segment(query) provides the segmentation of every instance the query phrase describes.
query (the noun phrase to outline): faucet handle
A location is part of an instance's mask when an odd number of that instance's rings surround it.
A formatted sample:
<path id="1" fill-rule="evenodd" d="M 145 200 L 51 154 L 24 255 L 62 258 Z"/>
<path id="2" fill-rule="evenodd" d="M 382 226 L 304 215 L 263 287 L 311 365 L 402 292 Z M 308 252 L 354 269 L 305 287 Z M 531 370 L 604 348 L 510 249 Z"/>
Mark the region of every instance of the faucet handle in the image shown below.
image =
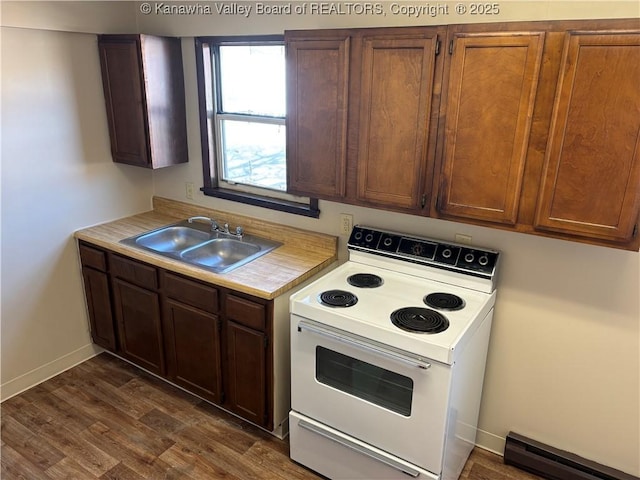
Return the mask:
<path id="1" fill-rule="evenodd" d="M 237 226 L 236 229 L 236 235 L 241 236 L 243 235 L 244 231 L 243 227 L 239 226 Z"/>

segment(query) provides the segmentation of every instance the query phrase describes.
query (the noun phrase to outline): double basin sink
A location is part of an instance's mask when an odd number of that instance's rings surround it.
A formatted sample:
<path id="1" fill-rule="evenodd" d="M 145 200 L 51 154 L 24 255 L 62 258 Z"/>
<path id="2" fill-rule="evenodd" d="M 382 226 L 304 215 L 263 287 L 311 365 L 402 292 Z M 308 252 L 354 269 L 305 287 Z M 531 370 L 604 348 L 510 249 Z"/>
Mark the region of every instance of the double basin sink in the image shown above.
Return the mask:
<path id="1" fill-rule="evenodd" d="M 214 229 L 208 224 L 185 220 L 180 222 L 124 239 L 121 243 L 193 265 L 217 273 L 225 273 L 258 258 L 281 245 L 280 243 L 248 234 L 236 234 Z"/>

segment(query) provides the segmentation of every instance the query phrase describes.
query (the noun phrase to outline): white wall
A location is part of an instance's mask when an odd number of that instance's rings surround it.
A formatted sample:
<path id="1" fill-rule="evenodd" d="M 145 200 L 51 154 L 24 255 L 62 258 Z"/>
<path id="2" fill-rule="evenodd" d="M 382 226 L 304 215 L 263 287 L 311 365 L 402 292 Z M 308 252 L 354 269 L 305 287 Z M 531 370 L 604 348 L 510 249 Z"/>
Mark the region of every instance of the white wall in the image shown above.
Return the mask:
<path id="1" fill-rule="evenodd" d="M 339 213 L 353 213 L 355 222 L 451 240 L 457 232 L 471 235 L 474 244 L 502 250 L 503 259 L 482 404 L 478 442 L 481 446 L 502 453 L 506 434 L 511 430 L 635 475 L 640 475 L 640 256 L 636 253 L 496 230 L 321 201 L 321 219 L 310 219 L 207 197 L 198 192 L 193 203 L 259 217 L 312 230 L 339 235 Z M 344 18 L 303 18 L 288 16 L 269 18 L 224 18 L 222 23 L 218 17 L 150 15 L 137 14 L 140 31 L 188 36 L 207 34 L 281 33 L 285 29 L 377 24 L 381 19 Z M 190 164 L 154 172 L 154 194 L 184 201 L 185 181 L 202 185 L 194 51 L 192 38 L 183 38 L 183 46 L 189 138 Z M 559 18 L 640 17 L 638 2 L 577 2 L 501 2 L 510 9 L 510 16 L 500 16 L 496 21 Z M 345 237 L 341 237 L 341 257 L 346 257 Z M 515 3 L 526 6 L 522 10 L 515 7 Z"/>
<path id="2" fill-rule="evenodd" d="M 48 1 L 1 0 L 0 5 L 1 15 L 0 20 L 2 26 L 44 30 L 91 33 L 136 33 L 136 22 L 135 13 L 137 6 L 133 1 L 111 1 L 107 0 L 75 1 Z"/>
<path id="3" fill-rule="evenodd" d="M 401 0 L 397 1 L 385 0 L 377 2 L 350 2 L 355 3 L 378 3 L 382 5 L 382 14 L 295 14 L 295 7 L 318 2 L 292 1 L 267 1 L 258 2 L 183 2 L 189 5 L 210 6 L 210 14 L 202 9 L 193 14 L 170 14 L 159 8 L 169 2 L 150 1 L 136 2 L 137 22 L 141 32 L 177 36 L 212 35 L 279 34 L 286 29 L 304 29 L 387 26 L 431 25 L 528 20 L 606 18 L 626 18 L 640 15 L 640 9 L 637 0 L 607 1 L 549 0 L 532 1 L 522 0 L 504 0 L 498 2 L 500 11 L 495 15 L 472 15 L 469 10 L 464 14 L 457 14 L 454 8 L 457 2 L 450 0 L 431 2 Z M 391 7 L 395 5 L 436 5 L 448 6 L 447 11 L 433 16 L 409 16 L 397 13 Z M 259 14 L 256 3 L 269 4 L 292 5 L 290 14 Z M 253 8 L 248 15 L 217 13 L 215 5 L 249 5 Z M 146 4 L 152 6 L 149 14 L 144 13 Z M 343 2 L 323 2 L 338 4 Z M 466 5 L 472 2 L 461 2 Z M 342 12 L 348 11 L 343 7 Z"/>
<path id="4" fill-rule="evenodd" d="M 6 398 L 94 354 L 89 336 L 77 254 L 72 235 L 76 229 L 149 209 L 152 192 L 151 171 L 116 165 L 111 160 L 96 35 L 3 27 L 1 31 L 1 104 L 2 108 L 1 275 L 1 371 L 2 399 Z"/>

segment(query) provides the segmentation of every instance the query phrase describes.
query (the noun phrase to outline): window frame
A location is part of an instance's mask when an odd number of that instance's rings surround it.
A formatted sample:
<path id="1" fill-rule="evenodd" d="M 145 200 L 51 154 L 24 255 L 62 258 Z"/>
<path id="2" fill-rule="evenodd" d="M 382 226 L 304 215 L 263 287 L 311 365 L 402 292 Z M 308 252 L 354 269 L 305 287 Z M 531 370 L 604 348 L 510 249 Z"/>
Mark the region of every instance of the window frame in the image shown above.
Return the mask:
<path id="1" fill-rule="evenodd" d="M 221 174 L 218 170 L 217 155 L 219 141 L 217 134 L 215 104 L 213 98 L 207 99 L 207 82 L 219 82 L 212 76 L 220 74 L 213 68 L 212 49 L 219 45 L 233 43 L 241 44 L 254 43 L 284 43 L 284 35 L 262 35 L 258 36 L 208 36 L 195 38 L 196 68 L 198 103 L 203 174 L 203 186 L 200 190 L 206 195 L 256 206 L 315 218 L 319 218 L 318 198 L 309 198 L 309 203 L 301 203 L 290 200 L 221 187 Z M 213 89 L 213 96 L 217 97 L 215 101 L 219 101 L 220 92 Z M 285 126 L 288 126 L 285 118 Z M 213 114 L 209 115 L 210 110 Z"/>

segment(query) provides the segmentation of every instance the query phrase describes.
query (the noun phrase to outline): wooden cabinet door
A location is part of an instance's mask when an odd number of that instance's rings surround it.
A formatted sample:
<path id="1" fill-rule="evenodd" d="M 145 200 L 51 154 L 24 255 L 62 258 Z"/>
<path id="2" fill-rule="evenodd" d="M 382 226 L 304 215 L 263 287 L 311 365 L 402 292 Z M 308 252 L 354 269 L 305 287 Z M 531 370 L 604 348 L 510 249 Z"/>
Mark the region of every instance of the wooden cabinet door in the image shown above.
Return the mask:
<path id="1" fill-rule="evenodd" d="M 422 198 L 429 169 L 427 162 L 429 149 L 435 146 L 428 145 L 437 42 L 437 32 L 429 30 L 418 37 L 366 36 L 362 37 L 362 62 L 359 100 L 360 104 L 357 165 L 357 200 L 403 210 L 418 211 L 424 206 Z"/>
<path id="2" fill-rule="evenodd" d="M 107 349 L 115 352 L 117 347 L 114 319 L 112 311 L 108 275 L 104 273 L 91 268 L 83 267 L 82 270 L 87 304 L 93 342 Z"/>
<path id="3" fill-rule="evenodd" d="M 109 35 L 99 35 L 99 48 L 112 154 L 114 162 L 122 163 L 150 168 L 159 168 L 188 162 L 186 131 L 186 114 L 181 43 L 180 39 L 147 35 Z"/>
<path id="4" fill-rule="evenodd" d="M 114 277 L 113 281 L 114 307 L 119 329 L 122 355 L 149 371 L 162 375 L 165 373 L 159 298 L 158 294 Z"/>
<path id="5" fill-rule="evenodd" d="M 136 39 L 123 37 L 117 41 L 109 40 L 100 40 L 99 45 L 103 82 L 113 160 L 117 162 L 147 167 L 151 164 L 147 139 L 147 122 L 144 104 L 145 100 L 143 90 L 142 70 L 139 43 Z"/>
<path id="6" fill-rule="evenodd" d="M 142 70 L 140 74 L 143 79 L 148 141 L 150 152 L 150 168 L 159 168 L 188 162 L 188 152 L 186 126 L 186 113 L 185 92 L 181 40 L 177 38 L 160 37 L 149 35 L 139 35 L 142 64 Z"/>
<path id="7" fill-rule="evenodd" d="M 530 130 L 545 37 L 544 32 L 504 32 L 500 33 L 454 33 L 451 41 L 449 78 L 447 85 L 447 99 L 443 107 L 446 117 L 443 162 L 438 191 L 438 211 L 442 214 L 509 224 L 516 224 Z"/>
<path id="8" fill-rule="evenodd" d="M 164 302 L 164 334 L 167 357 L 167 373 L 170 379 L 201 396 L 217 403 L 221 403 L 221 368 L 219 326 L 219 317 L 167 298 Z"/>
<path id="9" fill-rule="evenodd" d="M 640 200 L 640 32 L 571 32 L 567 34 L 557 90 L 535 222 L 535 228 L 625 243 L 631 240 L 637 228 Z"/>
<path id="10" fill-rule="evenodd" d="M 226 361 L 225 372 L 226 372 L 227 394 L 225 405 L 231 410 L 250 421 L 271 430 L 273 421 L 267 413 L 266 367 L 267 363 L 267 336 L 263 333 L 228 320 L 225 329 Z"/>
<path id="11" fill-rule="evenodd" d="M 348 85 L 349 75 L 349 37 L 344 35 L 338 38 L 316 39 L 297 39 L 287 40 L 287 155 L 288 191 L 295 194 L 332 199 L 339 199 L 345 196 Z"/>

